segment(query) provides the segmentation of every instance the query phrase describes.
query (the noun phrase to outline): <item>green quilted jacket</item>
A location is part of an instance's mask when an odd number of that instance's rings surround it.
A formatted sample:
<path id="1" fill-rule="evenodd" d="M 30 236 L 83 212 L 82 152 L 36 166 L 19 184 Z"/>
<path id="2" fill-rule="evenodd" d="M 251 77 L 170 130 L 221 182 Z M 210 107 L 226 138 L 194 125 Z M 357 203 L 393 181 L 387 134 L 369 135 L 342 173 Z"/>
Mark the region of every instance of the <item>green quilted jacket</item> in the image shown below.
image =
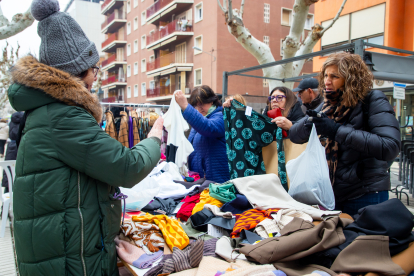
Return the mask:
<path id="1" fill-rule="evenodd" d="M 8 92 L 10 102 L 14 109 L 21 111 L 33 110 L 28 116 L 19 148 L 16 165 L 16 177 L 13 188 L 14 230 L 18 266 L 20 275 L 118 275 L 114 238 L 119 231 L 121 220 L 121 201 L 113 198 L 119 187 L 132 187 L 146 177 L 159 161 L 160 155 L 160 146 L 154 139 L 146 139 L 130 150 L 101 130 L 97 122 L 102 117 L 102 110 L 96 97 L 89 93 L 80 80 L 64 72 L 40 63 L 32 56 L 21 58 L 11 70 L 14 83 Z"/>

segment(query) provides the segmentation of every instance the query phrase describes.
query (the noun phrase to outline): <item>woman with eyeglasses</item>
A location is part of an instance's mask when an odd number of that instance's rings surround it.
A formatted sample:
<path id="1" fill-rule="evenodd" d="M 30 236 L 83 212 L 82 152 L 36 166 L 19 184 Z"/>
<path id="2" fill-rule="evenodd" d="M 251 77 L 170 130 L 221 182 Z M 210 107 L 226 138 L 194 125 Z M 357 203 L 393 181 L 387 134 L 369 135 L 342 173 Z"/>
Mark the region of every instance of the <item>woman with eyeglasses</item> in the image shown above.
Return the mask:
<path id="1" fill-rule="evenodd" d="M 276 109 L 280 109 L 282 116 L 276 118 L 272 120 L 279 127 L 287 131 L 289 131 L 293 124 L 305 116 L 301 108 L 301 103 L 297 99 L 295 95 L 289 88 L 285 87 L 277 87 L 272 90 L 267 101 L 267 105 L 263 113 L 266 115 L 268 111 Z"/>
<path id="2" fill-rule="evenodd" d="M 193 89 L 188 102 L 182 90 L 174 93 L 177 104 L 180 106 L 184 118 L 192 128 L 188 139 L 193 146 L 194 151 L 188 158 L 189 169 L 198 173 L 207 179 L 219 183 L 223 183 L 230 180 L 226 150 L 225 129 L 223 115 L 223 108 L 221 102 L 218 97 L 210 87 L 206 85 L 202 85 Z"/>

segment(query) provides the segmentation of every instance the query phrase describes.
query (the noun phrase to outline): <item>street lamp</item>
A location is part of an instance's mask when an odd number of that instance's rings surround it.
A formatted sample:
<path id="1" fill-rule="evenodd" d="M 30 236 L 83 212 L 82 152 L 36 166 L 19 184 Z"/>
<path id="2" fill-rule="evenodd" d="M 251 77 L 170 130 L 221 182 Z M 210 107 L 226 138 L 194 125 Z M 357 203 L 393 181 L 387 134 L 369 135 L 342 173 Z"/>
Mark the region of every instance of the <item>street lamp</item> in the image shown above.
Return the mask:
<path id="1" fill-rule="evenodd" d="M 209 55 L 213 58 L 215 59 L 213 60 L 211 60 L 211 86 L 212 88 L 213 73 L 213 69 L 212 65 L 213 67 L 212 63 L 216 61 L 216 58 L 212 53 L 214 50 L 214 48 L 212 48 L 211 53 L 207 52 L 202 50 L 201 48 L 194 46 L 193 45 L 193 49 L 203 52 Z"/>

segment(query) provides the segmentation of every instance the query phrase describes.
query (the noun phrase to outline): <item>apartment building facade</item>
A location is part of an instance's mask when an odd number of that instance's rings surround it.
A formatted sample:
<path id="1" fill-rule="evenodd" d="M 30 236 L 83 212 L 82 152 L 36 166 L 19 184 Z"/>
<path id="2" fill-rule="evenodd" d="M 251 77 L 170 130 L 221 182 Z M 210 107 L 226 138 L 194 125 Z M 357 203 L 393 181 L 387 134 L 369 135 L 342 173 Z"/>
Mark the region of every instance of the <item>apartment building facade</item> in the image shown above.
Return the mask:
<path id="1" fill-rule="evenodd" d="M 117 65 L 125 70 L 126 84 L 124 102 L 168 104 L 174 91 L 179 89 L 185 92 L 188 96 L 193 88 L 204 84 L 211 86 L 216 93 L 221 94 L 222 86 L 222 71 L 230 71 L 252 66 L 258 65 L 257 60 L 241 46 L 229 32 L 225 23 L 224 15 L 216 1 L 198 0 L 130 0 L 122 1 L 110 0 L 123 3 L 126 19 L 124 27 L 125 43 L 124 52 L 127 64 Z M 256 0 L 246 1 L 244 19 L 246 26 L 256 38 L 263 41 L 269 45 L 276 60 L 281 59 L 281 41 L 288 34 L 292 17 L 292 11 L 294 0 Z M 256 109 L 264 106 L 269 92 L 267 83 L 260 79 L 241 77 L 234 76 L 229 78 L 229 94 L 241 94 L 245 96 L 248 103 Z M 308 17 L 305 34 L 313 27 L 313 6 Z M 312 73 L 312 62 L 308 62 L 305 66 L 303 72 Z M 242 0 L 235 0 L 232 7 L 239 7 Z M 252 73 L 261 76 L 261 71 Z"/>

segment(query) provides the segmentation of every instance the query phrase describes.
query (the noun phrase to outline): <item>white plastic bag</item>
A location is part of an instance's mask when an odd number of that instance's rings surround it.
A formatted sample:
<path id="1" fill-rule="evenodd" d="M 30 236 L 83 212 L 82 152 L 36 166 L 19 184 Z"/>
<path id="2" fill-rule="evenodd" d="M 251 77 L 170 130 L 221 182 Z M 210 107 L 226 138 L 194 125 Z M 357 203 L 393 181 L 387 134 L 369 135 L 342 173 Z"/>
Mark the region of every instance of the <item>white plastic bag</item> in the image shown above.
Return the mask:
<path id="1" fill-rule="evenodd" d="M 329 176 L 329 170 L 326 159 L 325 149 L 321 144 L 317 135 L 315 126 L 313 125 L 308 144 L 304 152 L 295 159 L 288 162 L 286 166 L 287 173 L 290 181 L 289 195 L 299 202 L 310 205 L 316 205 L 318 204 L 329 210 L 333 210 L 335 207 L 335 199 Z"/>
<path id="2" fill-rule="evenodd" d="M 126 199 L 126 204 L 125 209 L 128 211 L 139 211 L 149 203 L 158 194 L 160 190 L 160 186 L 157 181 L 150 177 L 146 177 L 146 178 L 136 185 L 130 189 L 126 188 L 120 187 L 122 193 L 128 196 Z"/>

